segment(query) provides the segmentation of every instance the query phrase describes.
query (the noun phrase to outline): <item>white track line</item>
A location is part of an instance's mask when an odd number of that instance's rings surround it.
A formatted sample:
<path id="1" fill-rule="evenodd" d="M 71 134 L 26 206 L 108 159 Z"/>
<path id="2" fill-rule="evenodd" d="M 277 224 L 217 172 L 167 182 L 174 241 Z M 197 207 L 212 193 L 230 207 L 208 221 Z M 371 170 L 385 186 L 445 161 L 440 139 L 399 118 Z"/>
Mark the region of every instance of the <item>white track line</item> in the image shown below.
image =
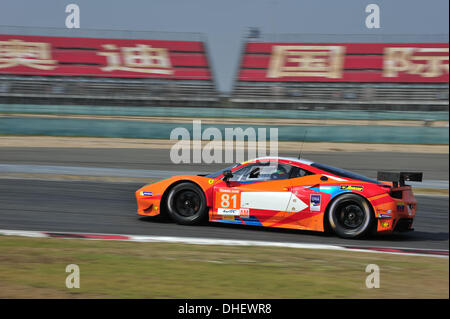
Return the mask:
<path id="1" fill-rule="evenodd" d="M 405 248 L 391 247 L 373 247 L 373 250 L 355 247 L 351 248 L 335 245 L 301 243 L 275 242 L 265 241 L 243 240 L 216 239 L 210 238 L 181 237 L 167 236 L 152 236 L 136 235 L 114 234 L 89 233 L 77 232 L 38 231 L 12 230 L 4 230 L 0 229 L 0 235 L 29 237 L 40 238 L 52 238 L 100 240 L 112 240 L 138 242 L 152 242 L 175 243 L 203 245 L 243 246 L 276 247 L 306 249 L 337 250 L 342 251 L 389 254 L 431 257 L 448 258 L 448 255 L 442 255 L 426 254 L 426 249 Z M 375 249 L 411 249 L 417 251 L 422 251 L 425 253 L 411 252 L 399 252 L 381 251 Z M 69 237 L 72 235 L 86 236 L 85 238 L 75 237 Z M 448 252 L 445 250 L 436 250 L 435 251 Z M 50 234 L 58 234 L 62 236 L 55 236 Z M 120 238 L 108 238 L 110 237 L 122 237 Z"/>

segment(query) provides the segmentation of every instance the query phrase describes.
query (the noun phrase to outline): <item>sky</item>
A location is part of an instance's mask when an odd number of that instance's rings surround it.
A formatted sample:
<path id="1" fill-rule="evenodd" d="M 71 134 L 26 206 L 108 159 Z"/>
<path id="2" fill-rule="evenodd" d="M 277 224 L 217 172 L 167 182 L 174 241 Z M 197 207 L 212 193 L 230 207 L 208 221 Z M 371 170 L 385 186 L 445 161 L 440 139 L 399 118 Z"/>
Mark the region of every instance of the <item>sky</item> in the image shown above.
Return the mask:
<path id="1" fill-rule="evenodd" d="M 340 0 L 216 0 L 33 0 L 1 0 L 0 9 L 0 34 L 2 26 L 47 27 L 65 29 L 66 5 L 73 3 L 80 7 L 80 29 L 149 31 L 195 32 L 204 34 L 210 54 L 210 58 L 218 89 L 225 93 L 230 91 L 237 71 L 243 40 L 250 27 L 258 27 L 262 33 L 275 34 L 320 34 L 336 35 L 341 41 L 347 34 L 357 34 L 368 39 L 375 36 L 386 39 L 391 35 L 415 35 L 448 34 L 449 22 L 449 0 Z M 368 29 L 365 24 L 366 16 L 365 7 L 372 3 L 380 6 L 380 29 Z M 72 31 L 67 29 L 68 35 Z"/>

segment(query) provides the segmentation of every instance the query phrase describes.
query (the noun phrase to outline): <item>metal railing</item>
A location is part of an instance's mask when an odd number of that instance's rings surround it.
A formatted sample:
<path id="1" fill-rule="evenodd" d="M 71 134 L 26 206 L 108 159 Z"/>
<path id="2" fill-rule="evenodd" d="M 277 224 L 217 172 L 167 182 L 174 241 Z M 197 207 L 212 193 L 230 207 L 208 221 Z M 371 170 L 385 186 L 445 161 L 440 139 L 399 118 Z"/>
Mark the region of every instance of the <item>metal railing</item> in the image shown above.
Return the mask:
<path id="1" fill-rule="evenodd" d="M 218 99 L 214 86 L 211 81 L 181 81 L 173 80 L 169 81 L 165 80 L 136 80 L 104 78 L 87 78 L 28 76 L 0 76 L 0 101 L 15 98 L 34 100 L 39 99 L 50 99 L 55 103 L 62 101 L 77 103 L 77 101 L 85 102 L 89 101 L 95 104 L 102 104 L 115 100 L 119 103 L 125 101 L 133 102 L 138 100 L 141 102 L 170 101 L 174 102 L 181 101 L 216 102 Z"/>
<path id="2" fill-rule="evenodd" d="M 230 102 L 248 105 L 263 103 L 267 105 L 279 106 L 286 105 L 317 108 L 322 106 L 327 107 L 369 109 L 373 108 L 390 109 L 403 109 L 407 106 L 412 110 L 448 110 L 449 84 L 407 84 L 385 83 L 378 84 L 366 83 L 345 84 L 325 83 L 308 84 L 294 83 L 263 83 L 241 82 L 236 86 Z"/>

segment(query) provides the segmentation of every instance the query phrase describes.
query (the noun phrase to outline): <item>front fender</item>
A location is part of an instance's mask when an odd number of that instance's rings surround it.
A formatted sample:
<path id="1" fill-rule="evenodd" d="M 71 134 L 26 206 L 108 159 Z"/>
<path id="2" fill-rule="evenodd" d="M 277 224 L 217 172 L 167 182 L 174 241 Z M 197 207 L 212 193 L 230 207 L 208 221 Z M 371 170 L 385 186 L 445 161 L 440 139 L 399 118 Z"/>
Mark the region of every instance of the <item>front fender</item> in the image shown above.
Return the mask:
<path id="1" fill-rule="evenodd" d="M 184 175 L 176 176 L 150 184 L 143 186 L 135 192 L 138 207 L 137 211 L 139 215 L 150 216 L 155 216 L 161 213 L 161 202 L 167 194 L 171 187 L 182 182 L 192 182 L 201 188 L 205 195 L 208 207 L 211 207 L 212 201 L 213 186 L 221 180 L 200 176 Z"/>

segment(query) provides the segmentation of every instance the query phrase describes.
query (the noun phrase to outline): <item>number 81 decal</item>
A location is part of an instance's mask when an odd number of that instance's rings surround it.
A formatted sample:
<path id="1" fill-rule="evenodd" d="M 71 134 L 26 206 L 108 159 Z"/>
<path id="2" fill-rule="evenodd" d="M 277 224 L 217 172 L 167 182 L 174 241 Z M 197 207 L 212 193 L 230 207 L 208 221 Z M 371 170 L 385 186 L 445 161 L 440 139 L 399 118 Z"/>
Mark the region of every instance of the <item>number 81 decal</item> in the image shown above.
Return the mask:
<path id="1" fill-rule="evenodd" d="M 233 189 L 232 190 L 228 189 L 224 189 L 218 188 L 216 192 L 215 199 L 215 205 L 214 205 L 217 210 L 217 215 L 239 216 L 248 217 L 249 213 L 249 209 L 240 209 L 240 194 L 239 190 Z"/>
<path id="2" fill-rule="evenodd" d="M 231 195 L 226 193 L 222 193 L 220 199 L 221 200 L 220 207 L 224 208 L 228 208 L 237 209 L 237 198 L 238 194 L 235 194 Z M 231 204 L 231 208 L 230 205 L 230 203 Z M 230 202 L 231 200 L 231 203 Z"/>

